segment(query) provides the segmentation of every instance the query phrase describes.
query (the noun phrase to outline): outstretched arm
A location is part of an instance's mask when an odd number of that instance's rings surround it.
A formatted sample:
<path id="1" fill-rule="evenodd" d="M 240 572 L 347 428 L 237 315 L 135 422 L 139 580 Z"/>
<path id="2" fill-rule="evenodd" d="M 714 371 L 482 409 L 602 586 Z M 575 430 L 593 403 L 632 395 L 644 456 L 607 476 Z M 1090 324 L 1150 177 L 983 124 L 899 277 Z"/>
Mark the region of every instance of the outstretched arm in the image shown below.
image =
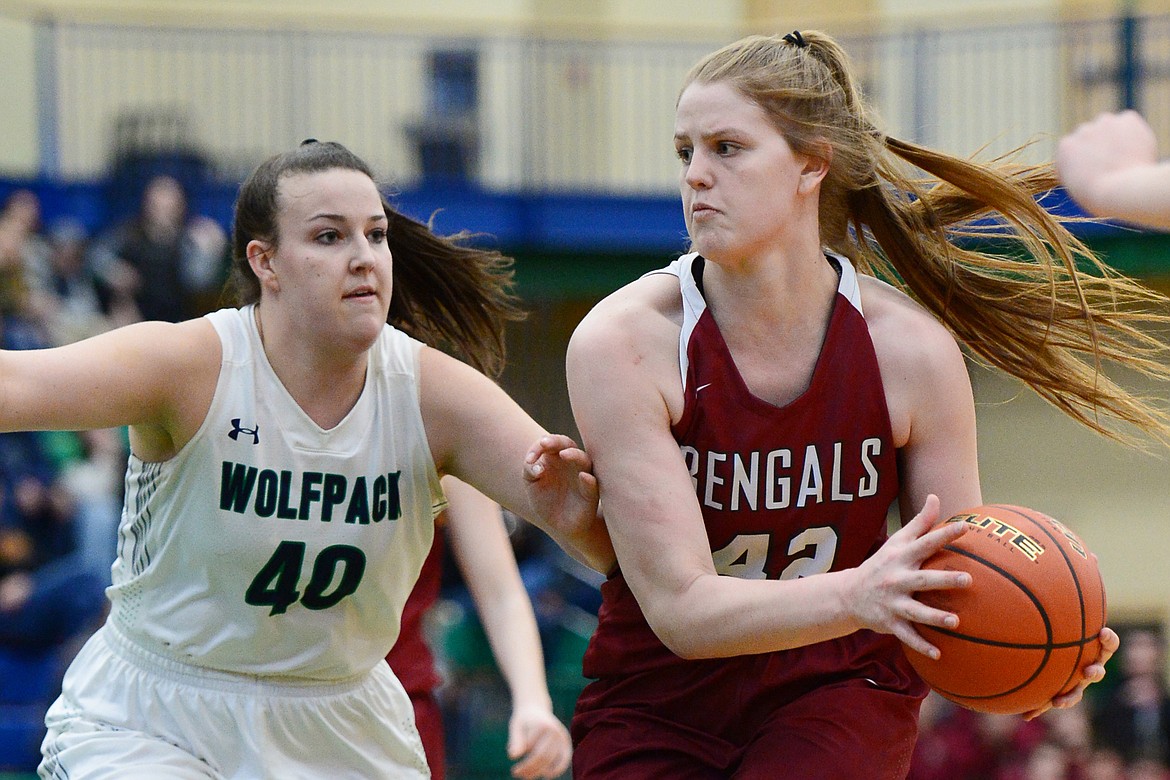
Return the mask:
<path id="1" fill-rule="evenodd" d="M 0 430 L 82 430 L 130 426 L 131 444 L 135 454 L 146 460 L 163 460 L 174 454 L 200 426 L 213 395 L 221 358 L 220 340 L 208 320 L 199 319 L 177 324 L 145 322 L 127 326 L 78 342 L 57 348 L 21 351 L 0 351 Z"/>
<path id="2" fill-rule="evenodd" d="M 532 605 L 524 588 L 513 552 L 505 530 L 499 505 L 470 486 L 451 477 L 444 477 L 443 484 L 449 503 L 447 511 L 447 530 L 452 552 L 472 596 L 495 658 L 508 685 L 512 699 L 512 716 L 509 723 L 508 756 L 515 761 L 513 776 L 526 779 L 559 777 L 567 768 L 571 757 L 571 743 L 567 729 L 554 715 L 546 679 L 543 652 Z"/>
<path id="3" fill-rule="evenodd" d="M 1067 190 L 1084 209 L 1096 216 L 1116 219 L 1155 229 L 1170 230 L 1170 162 L 1158 162 L 1157 139 L 1149 124 L 1133 110 L 1113 114 L 1104 114 L 1080 126 L 1060 140 L 1056 155 L 1056 168 Z"/>
<path id="4" fill-rule="evenodd" d="M 576 559 L 600 572 L 609 571 L 615 559 L 606 529 L 598 514 L 598 493 L 589 456 L 567 437 L 548 433 L 494 382 L 468 365 L 429 347 L 421 348 L 420 402 L 431 452 L 441 474 L 450 474 L 472 485 L 518 515 L 534 523 Z"/>

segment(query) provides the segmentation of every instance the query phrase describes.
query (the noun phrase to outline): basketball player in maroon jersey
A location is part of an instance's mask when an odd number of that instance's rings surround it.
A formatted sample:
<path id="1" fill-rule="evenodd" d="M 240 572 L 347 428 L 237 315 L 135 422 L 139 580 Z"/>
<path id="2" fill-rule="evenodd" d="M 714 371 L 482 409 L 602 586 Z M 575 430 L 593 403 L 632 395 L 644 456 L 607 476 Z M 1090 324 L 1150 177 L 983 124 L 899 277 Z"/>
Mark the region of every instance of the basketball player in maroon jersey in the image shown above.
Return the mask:
<path id="1" fill-rule="evenodd" d="M 981 502 L 972 389 L 955 333 L 980 357 L 1020 378 L 1081 421 L 1108 432 L 1094 415 L 1107 412 L 1144 430 L 1166 434 L 1165 418 L 1079 361 L 1132 356 L 1137 368 L 1165 378 L 1164 347 L 1108 311 L 1109 296 L 1149 302 L 1158 296 L 1127 279 L 1090 279 L 1075 267 L 1093 256 L 1032 198 L 1057 184 L 1052 170 L 983 167 L 888 137 L 867 116 L 843 50 L 823 33 L 747 38 L 702 59 L 688 75 L 677 105 L 676 135 L 682 203 L 693 252 L 613 293 L 588 315 L 573 336 L 566 365 L 574 413 L 594 465 L 619 566 L 604 584 L 599 626 L 585 657 L 586 687 L 572 725 L 576 778 L 769 778 L 889 780 L 907 774 L 925 685 L 907 664 L 899 642 L 935 656 L 913 624 L 954 627 L 957 616 L 921 604 L 915 592 L 965 586 L 967 574 L 920 569 L 925 559 L 963 531 L 938 519 Z M 1000 232 L 1019 241 L 1036 259 L 998 258 L 949 241 L 965 221 L 997 213 L 1021 230 Z M 1119 644 L 1114 631 L 1102 630 L 1102 655 L 1086 666 L 1084 683 L 1049 706 L 1073 706 Z M 934 190 L 903 173 L 907 162 L 945 182 Z M 886 517 L 895 504 L 905 525 L 887 538 Z M 910 295 L 875 277 L 902 280 Z"/>

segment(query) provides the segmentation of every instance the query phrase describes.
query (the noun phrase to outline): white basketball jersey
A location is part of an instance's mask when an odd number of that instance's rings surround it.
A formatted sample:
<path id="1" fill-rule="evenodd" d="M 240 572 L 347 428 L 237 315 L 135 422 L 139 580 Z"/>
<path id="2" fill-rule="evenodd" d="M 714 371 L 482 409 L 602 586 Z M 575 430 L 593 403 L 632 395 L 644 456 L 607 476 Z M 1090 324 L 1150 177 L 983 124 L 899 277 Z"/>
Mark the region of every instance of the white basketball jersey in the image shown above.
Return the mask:
<path id="1" fill-rule="evenodd" d="M 433 540 L 435 515 L 446 505 L 424 432 L 418 397 L 418 342 L 387 325 L 371 349 L 365 387 L 353 409 L 336 427 L 323 431 L 294 401 L 268 363 L 255 324 L 252 306 L 208 314 L 223 344 L 222 367 L 210 409 L 198 432 L 173 459 L 149 464 L 131 455 L 126 476 L 126 497 L 113 573 L 111 622 L 142 648 L 197 666 L 238 673 L 315 680 L 336 680 L 367 672 L 385 657 L 398 635 L 400 614 Z"/>

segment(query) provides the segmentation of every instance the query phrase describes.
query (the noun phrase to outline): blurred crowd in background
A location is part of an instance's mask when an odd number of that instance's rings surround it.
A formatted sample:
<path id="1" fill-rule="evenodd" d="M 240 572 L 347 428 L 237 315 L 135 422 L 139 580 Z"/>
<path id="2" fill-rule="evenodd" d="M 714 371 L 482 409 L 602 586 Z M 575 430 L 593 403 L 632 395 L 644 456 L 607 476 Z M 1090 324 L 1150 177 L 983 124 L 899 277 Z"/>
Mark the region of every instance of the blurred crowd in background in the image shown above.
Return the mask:
<path id="1" fill-rule="evenodd" d="M 63 666 L 102 618 L 115 548 L 128 443 L 124 429 L 78 432 L 0 433 L 0 770 L 30 771 L 35 767 L 44 709 L 56 695 Z M 11 192 L 0 210 L 0 349 L 33 349 L 76 341 L 142 319 L 179 321 L 217 308 L 229 263 L 227 234 L 222 224 L 190 210 L 182 182 L 162 173 L 144 180 L 137 210 L 100 233 L 91 236 L 81 222 L 65 217 L 43 225 L 39 199 L 30 189 Z M 1170 701 L 1165 678 L 1165 639 L 1159 626 L 1123 631 L 1123 646 L 1105 683 L 1093 687 L 1083 705 L 1026 721 L 1018 717 L 978 714 L 931 695 L 922 708 L 922 731 L 909 780 L 1170 780 Z M 506 708 L 498 706 L 505 693 L 454 567 L 447 567 L 444 596 L 432 623 L 437 655 L 449 681 L 442 695 L 450 733 L 452 777 L 507 777 L 507 766 L 490 766 L 504 751 L 479 739 Z M 600 600 L 593 581 L 521 522 L 514 521 L 513 542 L 541 627 L 557 714 L 567 720 L 581 686 L 580 659 Z"/>

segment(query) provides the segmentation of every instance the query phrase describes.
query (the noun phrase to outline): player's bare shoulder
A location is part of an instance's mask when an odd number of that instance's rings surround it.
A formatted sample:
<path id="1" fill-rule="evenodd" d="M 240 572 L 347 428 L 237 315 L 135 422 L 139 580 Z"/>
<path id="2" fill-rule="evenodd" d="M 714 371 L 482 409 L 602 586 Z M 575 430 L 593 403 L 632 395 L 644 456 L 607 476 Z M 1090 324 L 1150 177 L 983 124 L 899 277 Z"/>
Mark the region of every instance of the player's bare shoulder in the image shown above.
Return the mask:
<path id="1" fill-rule="evenodd" d="M 971 392 L 965 359 L 954 336 L 928 311 L 896 288 L 870 277 L 859 276 L 863 308 L 881 373 L 895 442 L 900 447 L 906 444 L 915 430 L 922 430 L 922 421 L 941 418 L 960 413 L 970 402 Z"/>
<path id="2" fill-rule="evenodd" d="M 676 417 L 683 406 L 678 354 L 682 317 L 682 301 L 678 277 L 663 273 L 644 276 L 619 289 L 597 304 L 576 328 L 568 347 L 566 369 L 570 398 L 582 432 L 588 442 L 588 430 L 613 424 L 613 416 L 596 403 L 600 398 L 597 388 L 606 388 L 607 395 L 619 394 L 626 409 L 641 409 L 645 419 Z"/>
<path id="3" fill-rule="evenodd" d="M 658 358 L 662 353 L 662 347 L 677 344 L 682 318 L 682 300 L 677 277 L 667 273 L 646 275 L 618 289 L 599 302 L 586 316 L 576 328 L 569 345 L 569 361 L 622 360 L 642 361 L 649 357 Z"/>
<path id="4" fill-rule="evenodd" d="M 869 276 L 859 275 L 863 309 L 877 356 L 884 369 L 888 366 L 901 372 L 911 371 L 917 373 L 941 362 L 950 363 L 956 360 L 963 361 L 956 339 L 935 316 L 900 290 L 885 282 Z"/>

